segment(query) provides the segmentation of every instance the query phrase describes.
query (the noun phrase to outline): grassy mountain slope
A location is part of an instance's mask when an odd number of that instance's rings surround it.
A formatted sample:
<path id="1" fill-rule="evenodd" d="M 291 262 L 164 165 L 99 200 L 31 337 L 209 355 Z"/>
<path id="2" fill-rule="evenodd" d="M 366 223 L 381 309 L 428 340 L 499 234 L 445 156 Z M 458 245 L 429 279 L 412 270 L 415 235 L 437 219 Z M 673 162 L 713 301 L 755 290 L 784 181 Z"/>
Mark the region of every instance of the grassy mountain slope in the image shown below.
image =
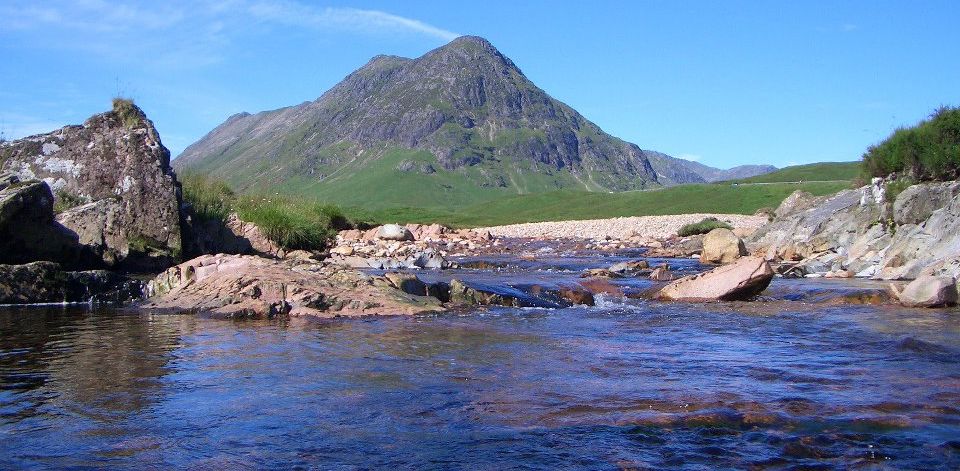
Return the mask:
<path id="1" fill-rule="evenodd" d="M 748 178 L 729 180 L 730 183 L 758 183 L 791 182 L 838 181 L 851 181 L 859 176 L 861 166 L 859 162 L 822 162 L 812 164 L 789 166 L 774 172 Z"/>

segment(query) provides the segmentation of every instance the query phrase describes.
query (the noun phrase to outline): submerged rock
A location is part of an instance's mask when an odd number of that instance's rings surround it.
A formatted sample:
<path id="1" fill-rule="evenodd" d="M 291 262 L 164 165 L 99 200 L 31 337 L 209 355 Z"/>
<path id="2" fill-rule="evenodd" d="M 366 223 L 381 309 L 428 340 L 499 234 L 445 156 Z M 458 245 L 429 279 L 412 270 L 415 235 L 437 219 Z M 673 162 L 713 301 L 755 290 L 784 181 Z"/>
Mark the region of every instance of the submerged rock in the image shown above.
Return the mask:
<path id="1" fill-rule="evenodd" d="M 509 286 L 493 286 L 476 283 L 466 283 L 457 279 L 452 279 L 449 284 L 450 289 L 449 302 L 456 305 L 466 305 L 524 307 L 559 308 L 565 305 L 543 299 Z"/>
<path id="2" fill-rule="evenodd" d="M 891 289 L 902 305 L 909 307 L 940 307 L 956 305 L 958 300 L 958 294 L 956 280 L 950 276 L 921 276 L 910 283 L 901 291 L 897 289 L 895 285 L 890 285 Z"/>
<path id="3" fill-rule="evenodd" d="M 636 261 L 632 261 L 622 262 L 612 265 L 607 269 L 611 272 L 621 274 L 636 274 L 643 270 L 646 270 L 650 268 L 648 260 L 638 260 Z"/>
<path id="4" fill-rule="evenodd" d="M 761 258 L 749 256 L 741 258 L 734 263 L 722 266 L 703 273 L 682 278 L 671 283 L 659 291 L 657 298 L 668 300 L 701 301 L 721 300 L 725 301 L 750 299 L 766 289 L 774 276 L 774 272 L 767 261 Z"/>
<path id="5" fill-rule="evenodd" d="M 743 255 L 747 255 L 747 251 L 743 242 L 732 230 L 723 228 L 718 228 L 712 230 L 703 237 L 703 247 L 700 260 L 704 263 L 716 263 L 723 264 L 730 263 Z"/>
<path id="6" fill-rule="evenodd" d="M 356 270 L 339 265 L 318 263 L 299 259 L 279 260 L 255 256 L 218 254 L 202 256 L 171 268 L 158 276 L 148 284 L 148 293 L 151 297 L 141 308 L 176 311 L 208 312 L 218 316 L 268 317 L 280 315 L 326 317 L 372 315 L 402 315 L 443 310 L 436 298 L 408 294 L 396 288 L 388 278 L 367 276 Z"/>

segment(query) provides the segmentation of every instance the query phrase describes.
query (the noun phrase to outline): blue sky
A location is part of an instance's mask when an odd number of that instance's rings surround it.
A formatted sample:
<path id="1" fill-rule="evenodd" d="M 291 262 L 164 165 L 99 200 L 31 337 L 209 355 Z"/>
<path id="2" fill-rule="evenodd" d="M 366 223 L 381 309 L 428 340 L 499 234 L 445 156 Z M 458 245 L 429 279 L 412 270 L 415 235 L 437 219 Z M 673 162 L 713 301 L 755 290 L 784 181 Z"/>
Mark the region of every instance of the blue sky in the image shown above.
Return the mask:
<path id="1" fill-rule="evenodd" d="M 955 57 L 960 46 L 960 1 L 852 1 L 834 2 L 741 1 L 505 2 L 393 2 L 327 3 L 285 0 L 236 0 L 137 2 L 86 0 L 27 2 L 0 0 L 0 130 L 8 138 L 49 131 L 107 109 L 112 95 L 132 96 L 154 121 L 173 156 L 234 113 L 262 111 L 312 100 L 378 53 L 416 57 L 463 33 L 485 36 L 549 94 L 569 104 L 610 133 L 639 145 L 715 166 L 768 163 L 779 166 L 797 163 L 858 159 L 866 147 L 883 139 L 897 126 L 914 124 L 940 105 L 960 105 L 960 63 Z"/>

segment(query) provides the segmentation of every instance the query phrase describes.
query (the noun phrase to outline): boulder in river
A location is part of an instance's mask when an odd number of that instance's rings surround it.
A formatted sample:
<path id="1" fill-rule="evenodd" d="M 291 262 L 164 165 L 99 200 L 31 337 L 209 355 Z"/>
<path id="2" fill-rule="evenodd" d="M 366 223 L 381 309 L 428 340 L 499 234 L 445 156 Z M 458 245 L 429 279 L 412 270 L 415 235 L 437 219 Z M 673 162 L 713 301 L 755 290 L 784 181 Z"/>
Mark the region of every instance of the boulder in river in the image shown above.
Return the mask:
<path id="1" fill-rule="evenodd" d="M 734 263 L 722 266 L 706 272 L 682 278 L 671 283 L 659 291 L 657 298 L 668 300 L 699 301 L 715 301 L 748 300 L 761 292 L 769 285 L 775 273 L 767 261 L 759 257 L 747 256 L 739 259 Z"/>
<path id="2" fill-rule="evenodd" d="M 648 260 L 637 260 L 635 261 L 630 261 L 620 262 L 610 266 L 608 269 L 611 272 L 621 274 L 636 274 L 643 270 L 646 270 L 650 268 Z"/>
<path id="3" fill-rule="evenodd" d="M 295 259 L 279 260 L 247 255 L 230 255 L 218 254 L 199 257 L 166 270 L 148 284 L 148 294 L 152 297 L 140 307 L 164 311 L 205 312 L 222 317 L 270 317 L 280 315 L 326 317 L 374 315 L 401 315 L 443 310 L 436 298 L 408 294 L 394 287 L 391 281 L 382 277 L 371 277 L 349 267 Z"/>
<path id="4" fill-rule="evenodd" d="M 730 263 L 743 255 L 747 255 L 747 251 L 743 242 L 732 230 L 724 228 L 716 228 L 705 235 L 703 239 L 703 247 L 700 260 L 704 263 L 718 263 L 723 264 Z"/>
<path id="5" fill-rule="evenodd" d="M 909 307 L 940 307 L 956 305 L 958 300 L 958 294 L 956 280 L 951 276 L 921 276 L 912 281 L 901 291 L 891 284 L 891 289 L 902 305 Z"/>

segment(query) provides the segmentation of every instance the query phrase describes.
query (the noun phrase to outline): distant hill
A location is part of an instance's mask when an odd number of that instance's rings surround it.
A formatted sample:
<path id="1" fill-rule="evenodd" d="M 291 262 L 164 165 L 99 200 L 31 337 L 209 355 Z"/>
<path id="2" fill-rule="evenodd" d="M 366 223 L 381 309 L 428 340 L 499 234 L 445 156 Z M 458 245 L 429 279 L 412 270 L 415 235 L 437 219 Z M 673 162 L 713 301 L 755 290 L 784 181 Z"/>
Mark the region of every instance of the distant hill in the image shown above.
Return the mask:
<path id="1" fill-rule="evenodd" d="M 744 165 L 725 170 L 708 166 L 700 163 L 674 157 L 656 151 L 644 150 L 658 176 L 658 181 L 664 185 L 711 182 L 756 176 L 776 171 L 777 167 L 770 165 Z"/>
<path id="2" fill-rule="evenodd" d="M 635 145 L 609 135 L 567 105 L 549 96 L 525 77 L 518 67 L 485 39 L 465 35 L 416 59 L 379 55 L 312 102 L 255 114 L 237 113 L 184 151 L 173 163 L 178 170 L 205 173 L 224 179 L 238 190 L 275 190 L 312 196 L 336 203 L 374 206 L 419 205 L 451 208 L 511 195 L 570 189 L 603 192 L 661 187 L 647 154 Z"/>
<path id="3" fill-rule="evenodd" d="M 748 178 L 732 179 L 728 181 L 735 183 L 759 183 L 792 182 L 831 181 L 851 181 L 861 175 L 861 162 L 823 162 L 817 163 L 785 167 L 774 172 Z"/>

